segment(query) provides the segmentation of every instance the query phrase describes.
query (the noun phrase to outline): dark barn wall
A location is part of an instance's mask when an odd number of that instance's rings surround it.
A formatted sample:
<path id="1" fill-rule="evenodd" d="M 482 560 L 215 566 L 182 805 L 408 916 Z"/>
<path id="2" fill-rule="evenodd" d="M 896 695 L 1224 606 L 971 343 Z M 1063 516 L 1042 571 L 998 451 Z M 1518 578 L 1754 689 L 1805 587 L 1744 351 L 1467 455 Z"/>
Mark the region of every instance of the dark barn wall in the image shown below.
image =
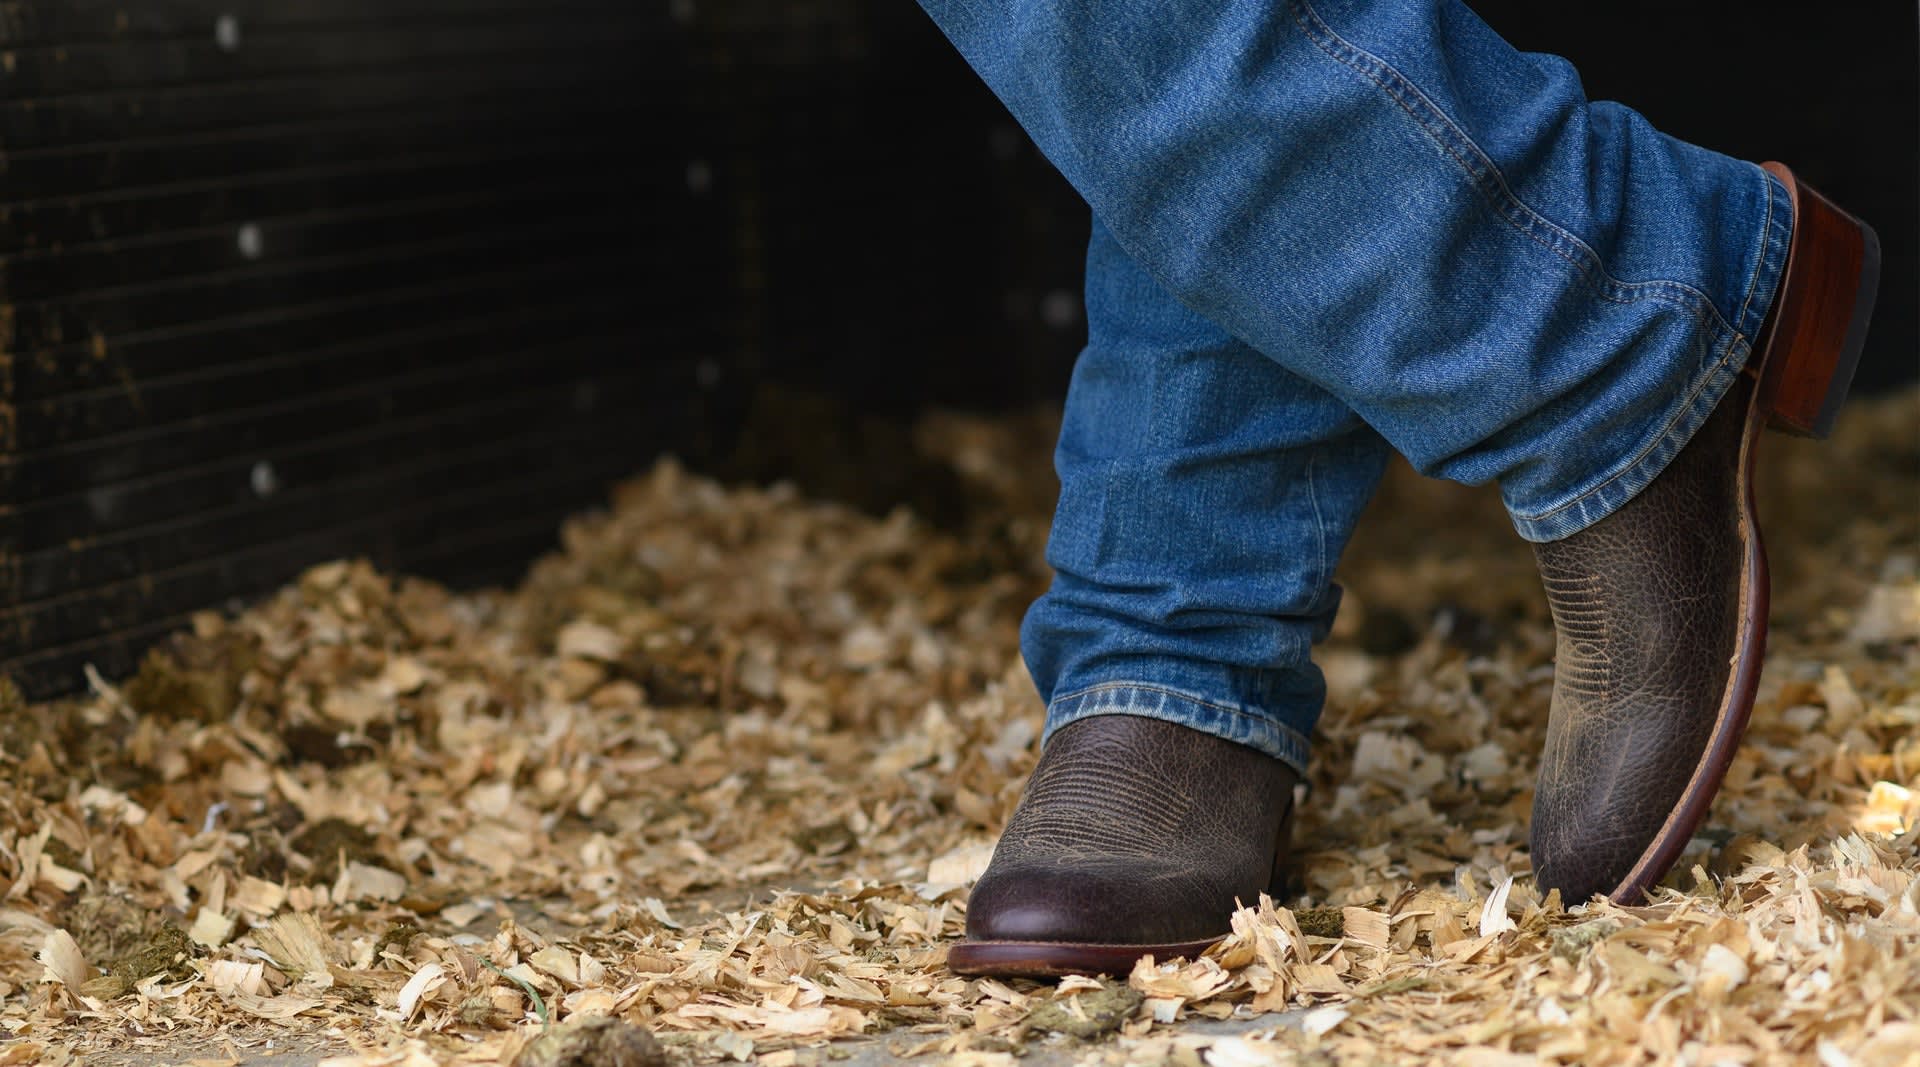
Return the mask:
<path id="1" fill-rule="evenodd" d="M 758 345 L 768 375 L 780 383 L 827 390 L 858 411 L 909 412 L 931 401 L 994 408 L 1058 397 L 1084 332 L 1078 308 L 1089 219 L 1084 205 L 911 0 L 715 0 L 694 6 L 694 19 L 722 76 L 725 146 L 716 185 L 753 237 L 747 284 Z"/>
<path id="2" fill-rule="evenodd" d="M 1084 211 L 914 7 L 888 0 L 160 0 L 152 4 L 22 0 L 0 5 L 0 670 L 37 695 L 75 687 L 87 662 L 114 678 L 191 611 L 258 595 L 316 561 L 348 554 L 462 583 L 513 578 L 570 513 L 602 500 L 607 483 L 667 450 L 708 466 L 769 476 L 782 466 L 723 464 L 743 418 L 789 419 L 776 380 L 836 397 L 826 420 L 902 416 L 930 402 L 1014 403 L 1058 395 L 1073 350 Z"/>
<path id="3" fill-rule="evenodd" d="M 746 360 L 733 308 L 728 214 L 697 174 L 712 151 L 690 30 L 663 5 L 610 0 L 367 0 L 122 3 L 64 0 L 0 7 L 0 299 L 6 420 L 0 432 L 0 668 L 39 692 L 75 684 L 86 661 L 113 677 L 185 612 L 266 590 L 317 559 L 363 553 L 388 566 L 473 578 L 510 575 L 551 538 L 561 515 L 601 498 L 607 482 L 665 447 L 698 452 L 714 425 L 701 399 Z"/>

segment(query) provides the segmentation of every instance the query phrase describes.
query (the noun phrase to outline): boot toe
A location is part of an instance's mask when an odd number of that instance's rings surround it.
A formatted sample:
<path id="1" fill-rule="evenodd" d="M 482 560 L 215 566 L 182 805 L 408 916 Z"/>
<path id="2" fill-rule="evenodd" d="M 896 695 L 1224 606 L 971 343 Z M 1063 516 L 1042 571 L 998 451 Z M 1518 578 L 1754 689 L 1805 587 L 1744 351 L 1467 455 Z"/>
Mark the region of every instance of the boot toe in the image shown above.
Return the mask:
<path id="1" fill-rule="evenodd" d="M 1071 866 L 1025 865 L 1002 871 L 992 871 L 980 881 L 969 898 L 967 932 L 971 940 L 1055 943 L 1170 944 L 1226 935 L 1236 894 L 1210 885 L 1186 872 L 1146 870 L 1091 863 Z M 1242 903 L 1254 903 L 1254 896 L 1244 896 Z"/>
<path id="2" fill-rule="evenodd" d="M 1038 976 L 1077 973 L 1125 974 L 1140 956 L 1193 956 L 1228 933 L 1235 904 L 1252 904 L 1269 884 L 1285 852 L 1295 774 L 1271 756 L 1178 724 L 1123 714 L 1088 716 L 1055 733 L 967 906 L 967 940 L 952 947 L 947 964 L 958 973 Z"/>

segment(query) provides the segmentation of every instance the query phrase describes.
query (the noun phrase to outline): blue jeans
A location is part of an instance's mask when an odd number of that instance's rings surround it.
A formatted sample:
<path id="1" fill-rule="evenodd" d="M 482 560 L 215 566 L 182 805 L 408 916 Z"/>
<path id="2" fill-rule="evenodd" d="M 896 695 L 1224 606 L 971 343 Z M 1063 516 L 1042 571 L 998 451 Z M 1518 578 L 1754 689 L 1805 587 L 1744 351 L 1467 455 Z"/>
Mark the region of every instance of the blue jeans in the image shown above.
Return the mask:
<path id="1" fill-rule="evenodd" d="M 1602 520 L 1654 479 L 1705 419 L 1744 364 L 1783 270 L 1792 217 L 1784 188 L 1761 168 L 1663 136 L 1629 108 L 1587 100 L 1573 68 L 1556 57 L 1519 53 L 1454 0 L 921 0 L 921 4 L 1094 210 L 1087 282 L 1088 344 L 1076 367 L 1056 462 L 1063 486 L 1048 555 L 1057 579 L 1026 619 L 1022 648 L 1049 710 L 1048 732 L 1089 714 L 1142 714 L 1182 723 L 1255 747 L 1302 769 L 1325 687 L 1309 656 L 1338 603 L 1330 573 L 1393 448 L 1425 474 L 1470 483 L 1495 482 L 1522 538 L 1554 541 Z"/>

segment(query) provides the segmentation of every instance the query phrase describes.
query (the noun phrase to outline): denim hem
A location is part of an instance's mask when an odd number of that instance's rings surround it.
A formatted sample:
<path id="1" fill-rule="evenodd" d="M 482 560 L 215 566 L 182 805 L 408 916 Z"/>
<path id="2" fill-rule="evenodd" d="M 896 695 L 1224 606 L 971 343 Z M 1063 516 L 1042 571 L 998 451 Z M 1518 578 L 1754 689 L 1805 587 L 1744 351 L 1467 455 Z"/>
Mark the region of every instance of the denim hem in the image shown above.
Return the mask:
<path id="1" fill-rule="evenodd" d="M 1596 484 L 1576 491 L 1567 499 L 1537 513 L 1524 514 L 1508 503 L 1510 518 L 1521 537 L 1531 542 L 1551 542 L 1577 533 L 1608 517 L 1653 482 L 1705 423 L 1751 357 L 1752 342 L 1766 316 L 1784 272 L 1792 226 L 1790 200 L 1783 184 L 1755 165 L 1767 189 L 1767 214 L 1762 224 L 1748 288 L 1735 315 L 1737 331 L 1709 327 L 1716 357 L 1692 374 L 1674 405 L 1655 422 L 1658 428 L 1628 459 L 1609 467 Z"/>
<path id="2" fill-rule="evenodd" d="M 1310 745 L 1303 735 L 1262 712 L 1151 683 L 1137 682 L 1111 682 L 1094 685 L 1054 697 L 1049 703 L 1042 745 L 1059 729 L 1075 721 L 1101 715 L 1133 715 L 1178 724 L 1252 748 L 1283 762 L 1305 779 Z"/>

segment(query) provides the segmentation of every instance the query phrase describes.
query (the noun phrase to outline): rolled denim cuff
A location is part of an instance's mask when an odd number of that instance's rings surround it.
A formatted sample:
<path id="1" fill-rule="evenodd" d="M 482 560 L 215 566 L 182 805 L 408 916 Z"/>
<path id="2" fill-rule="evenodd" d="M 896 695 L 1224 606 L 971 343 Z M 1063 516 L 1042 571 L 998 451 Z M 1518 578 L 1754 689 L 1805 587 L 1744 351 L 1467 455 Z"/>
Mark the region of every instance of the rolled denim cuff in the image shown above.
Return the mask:
<path id="1" fill-rule="evenodd" d="M 1694 379 L 1655 437 L 1625 463 L 1598 484 L 1536 515 L 1508 510 L 1516 531 L 1529 542 L 1551 542 L 1579 532 L 1606 518 L 1647 487 L 1668 466 L 1710 416 L 1745 364 L 1749 351 L 1743 340 Z"/>
<path id="2" fill-rule="evenodd" d="M 1254 749 L 1279 760 L 1305 778 L 1310 746 L 1306 736 L 1283 723 L 1275 714 L 1155 684 L 1135 682 L 1107 682 L 1055 696 L 1048 706 L 1043 744 L 1061 727 L 1085 718 L 1102 715 L 1134 715 L 1179 724 Z"/>
<path id="3" fill-rule="evenodd" d="M 1603 468 L 1592 480 L 1544 507 L 1527 508 L 1510 499 L 1506 502 L 1517 533 L 1530 542 L 1551 542 L 1586 529 L 1615 512 L 1655 480 L 1708 419 L 1746 365 L 1784 274 L 1792 229 L 1791 198 L 1781 181 L 1757 167 L 1753 167 L 1767 186 L 1768 213 L 1757 239 L 1749 283 L 1739 307 L 1729 316 L 1731 330 L 1702 320 L 1703 346 L 1710 356 L 1688 374 L 1673 403 L 1653 419 L 1637 450 Z"/>

